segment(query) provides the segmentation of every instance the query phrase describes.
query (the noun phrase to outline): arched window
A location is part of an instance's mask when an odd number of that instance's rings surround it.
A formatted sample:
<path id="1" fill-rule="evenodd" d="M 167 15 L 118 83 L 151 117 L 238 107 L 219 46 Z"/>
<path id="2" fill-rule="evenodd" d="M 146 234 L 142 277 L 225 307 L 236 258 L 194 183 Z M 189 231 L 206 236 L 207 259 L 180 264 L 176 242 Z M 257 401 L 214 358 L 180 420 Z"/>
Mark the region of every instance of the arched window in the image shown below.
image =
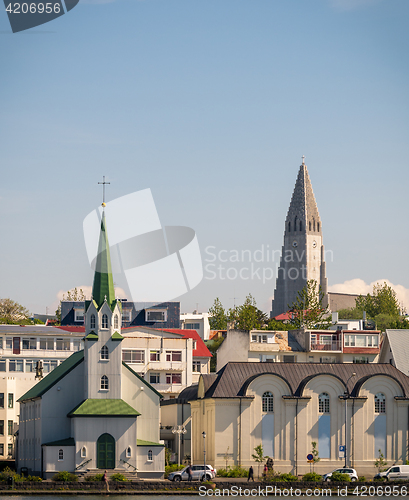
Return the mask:
<path id="1" fill-rule="evenodd" d="M 90 327 L 91 329 L 95 329 L 96 327 L 96 321 L 95 314 L 92 314 L 90 320 Z"/>
<path id="2" fill-rule="evenodd" d="M 319 413 L 330 413 L 330 398 L 328 394 L 324 392 L 319 395 Z"/>
<path id="3" fill-rule="evenodd" d="M 109 351 L 107 346 L 103 346 L 101 349 L 100 354 L 100 359 L 103 360 L 108 360 L 109 358 Z"/>
<path id="4" fill-rule="evenodd" d="M 153 461 L 153 454 L 152 450 L 148 450 L 148 461 Z"/>
<path id="5" fill-rule="evenodd" d="M 108 316 L 105 314 L 103 314 L 102 317 L 102 329 L 108 329 Z"/>
<path id="6" fill-rule="evenodd" d="M 309 221 L 309 231 L 311 231 L 311 221 Z"/>
<path id="7" fill-rule="evenodd" d="M 273 396 L 271 392 L 269 390 L 262 395 L 262 411 L 265 412 L 273 412 Z"/>
<path id="8" fill-rule="evenodd" d="M 104 376 L 101 377 L 101 383 L 100 388 L 103 390 L 108 390 L 109 388 L 109 384 L 108 377 L 104 375 Z"/>
<path id="9" fill-rule="evenodd" d="M 291 232 L 291 222 L 289 222 L 288 225 L 288 232 Z"/>
<path id="10" fill-rule="evenodd" d="M 114 328 L 117 329 L 119 328 L 119 324 L 118 315 L 115 315 L 114 318 Z"/>
<path id="11" fill-rule="evenodd" d="M 297 217 L 296 215 L 294 222 L 294 231 L 297 231 Z"/>
<path id="12" fill-rule="evenodd" d="M 315 233 L 316 227 L 315 218 L 313 218 L 313 229 Z"/>
<path id="13" fill-rule="evenodd" d="M 301 232 L 302 230 L 302 221 L 299 222 L 299 228 Z"/>
<path id="14" fill-rule="evenodd" d="M 86 456 L 86 448 L 85 446 L 81 448 L 81 458 L 85 458 Z"/>
<path id="15" fill-rule="evenodd" d="M 130 446 L 129 446 L 126 451 L 126 457 L 129 458 L 132 456 L 132 451 Z"/>
<path id="16" fill-rule="evenodd" d="M 386 413 L 386 408 L 385 395 L 382 393 L 377 393 L 375 396 L 375 413 Z"/>
<path id="17" fill-rule="evenodd" d="M 64 453 L 63 449 L 59 449 L 58 456 L 58 460 L 61 461 L 64 459 Z"/>
<path id="18" fill-rule="evenodd" d="M 320 224 L 321 223 L 317 222 L 317 230 L 319 233 L 320 229 Z"/>

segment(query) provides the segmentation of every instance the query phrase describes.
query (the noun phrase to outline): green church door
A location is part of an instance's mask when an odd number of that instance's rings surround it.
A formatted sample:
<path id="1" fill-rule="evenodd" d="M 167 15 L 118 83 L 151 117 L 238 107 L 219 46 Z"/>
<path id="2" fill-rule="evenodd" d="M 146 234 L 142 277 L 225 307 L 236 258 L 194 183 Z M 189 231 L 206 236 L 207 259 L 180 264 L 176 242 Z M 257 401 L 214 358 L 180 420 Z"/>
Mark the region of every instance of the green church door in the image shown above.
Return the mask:
<path id="1" fill-rule="evenodd" d="M 109 434 L 105 433 L 98 438 L 97 443 L 97 468 L 102 469 L 115 469 L 115 439 Z"/>

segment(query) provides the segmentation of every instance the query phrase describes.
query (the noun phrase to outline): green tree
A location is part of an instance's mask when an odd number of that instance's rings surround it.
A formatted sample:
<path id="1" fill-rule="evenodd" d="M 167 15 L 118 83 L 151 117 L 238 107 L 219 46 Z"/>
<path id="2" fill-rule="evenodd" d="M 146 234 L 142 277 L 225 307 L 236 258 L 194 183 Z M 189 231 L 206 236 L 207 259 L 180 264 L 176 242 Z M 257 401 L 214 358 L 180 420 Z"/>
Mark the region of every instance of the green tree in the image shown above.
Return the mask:
<path id="1" fill-rule="evenodd" d="M 253 460 L 257 463 L 258 467 L 258 477 L 260 477 L 259 470 L 260 464 L 262 463 L 269 458 L 268 456 L 264 456 L 264 453 L 263 448 L 261 443 L 254 448 L 255 454 L 252 454 L 252 456 Z"/>
<path id="2" fill-rule="evenodd" d="M 224 340 L 224 338 L 222 337 L 216 340 L 211 340 L 206 342 L 206 345 L 211 353 L 212 353 L 212 357 L 210 361 L 210 369 L 211 373 L 216 371 L 217 363 L 217 350 L 220 346 Z"/>
<path id="3" fill-rule="evenodd" d="M 374 319 L 377 315 L 382 314 L 398 317 L 403 312 L 402 308 L 397 299 L 396 293 L 385 281 L 383 284 L 377 283 L 373 286 L 373 290 L 372 294 L 368 294 L 365 296 L 360 295 L 356 300 L 356 309 L 358 309 L 367 312 L 368 316 Z"/>
<path id="4" fill-rule="evenodd" d="M 329 307 L 323 305 L 324 295 L 321 288 L 315 280 L 308 280 L 306 284 L 302 290 L 298 292 L 295 302 L 291 305 L 288 306 L 292 314 L 291 315 L 290 323 L 296 328 L 306 327 L 311 329 L 315 328 L 324 329 L 328 328 L 331 324 L 331 318 L 329 314 Z"/>
<path id="5" fill-rule="evenodd" d="M 25 307 L 9 298 L 0 299 L 0 323 L 12 324 L 25 323 L 29 320 L 29 311 Z"/>
<path id="6" fill-rule="evenodd" d="M 61 301 L 66 301 L 79 302 L 87 300 L 84 292 L 83 289 L 79 288 L 75 288 L 68 291 L 64 294 L 56 311 L 55 312 L 58 322 L 61 323 Z"/>
<path id="7" fill-rule="evenodd" d="M 310 444 L 312 445 L 312 449 L 311 453 L 313 456 L 312 462 L 313 464 L 313 470 L 316 463 L 318 463 L 320 460 L 319 453 L 317 447 L 317 442 L 314 441 Z"/>
<path id="8" fill-rule="evenodd" d="M 227 322 L 228 320 L 226 312 L 219 298 L 217 297 L 214 302 L 212 306 L 208 311 L 210 315 L 209 320 L 210 328 L 213 330 L 227 330 Z"/>
<path id="9" fill-rule="evenodd" d="M 266 313 L 257 308 L 256 300 L 249 292 L 243 304 L 232 309 L 229 309 L 228 314 L 228 321 L 233 324 L 234 328 L 249 331 L 255 329 L 260 329 L 266 326 L 268 322 L 268 317 Z"/>
<path id="10" fill-rule="evenodd" d="M 387 462 L 380 448 L 378 451 L 378 458 L 375 460 L 374 465 L 378 470 L 378 473 L 381 472 L 381 469 L 386 467 L 387 463 Z"/>

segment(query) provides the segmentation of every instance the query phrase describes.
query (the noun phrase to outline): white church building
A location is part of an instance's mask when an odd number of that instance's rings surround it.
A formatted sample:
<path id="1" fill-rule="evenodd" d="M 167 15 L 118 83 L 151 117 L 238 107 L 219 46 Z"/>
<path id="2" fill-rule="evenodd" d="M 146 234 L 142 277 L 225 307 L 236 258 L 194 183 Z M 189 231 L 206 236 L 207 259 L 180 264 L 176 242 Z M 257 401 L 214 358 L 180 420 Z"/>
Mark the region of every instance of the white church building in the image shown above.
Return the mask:
<path id="1" fill-rule="evenodd" d="M 105 217 L 103 212 L 92 297 L 85 305 L 85 326 L 84 349 L 73 354 L 20 398 L 20 420 L 16 461 L 18 470 L 25 466 L 29 473 L 40 475 L 44 478 L 52 477 L 57 471 L 83 472 L 96 469 L 104 470 L 137 472 L 137 476 L 143 478 L 164 477 L 164 445 L 159 442 L 160 422 L 160 393 L 122 361 L 121 343 L 122 305 L 115 297 Z"/>

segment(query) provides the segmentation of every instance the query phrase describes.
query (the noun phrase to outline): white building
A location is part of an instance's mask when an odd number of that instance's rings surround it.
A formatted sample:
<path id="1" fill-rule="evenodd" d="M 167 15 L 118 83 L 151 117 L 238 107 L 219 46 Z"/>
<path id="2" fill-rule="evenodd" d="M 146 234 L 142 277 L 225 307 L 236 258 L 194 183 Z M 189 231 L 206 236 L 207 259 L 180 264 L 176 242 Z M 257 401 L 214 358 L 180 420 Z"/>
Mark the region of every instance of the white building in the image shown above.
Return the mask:
<path id="1" fill-rule="evenodd" d="M 210 339 L 210 334 L 209 313 L 199 313 L 195 311 L 192 313 L 180 313 L 180 328 L 188 330 L 196 330 L 201 338 L 205 341 Z"/>

